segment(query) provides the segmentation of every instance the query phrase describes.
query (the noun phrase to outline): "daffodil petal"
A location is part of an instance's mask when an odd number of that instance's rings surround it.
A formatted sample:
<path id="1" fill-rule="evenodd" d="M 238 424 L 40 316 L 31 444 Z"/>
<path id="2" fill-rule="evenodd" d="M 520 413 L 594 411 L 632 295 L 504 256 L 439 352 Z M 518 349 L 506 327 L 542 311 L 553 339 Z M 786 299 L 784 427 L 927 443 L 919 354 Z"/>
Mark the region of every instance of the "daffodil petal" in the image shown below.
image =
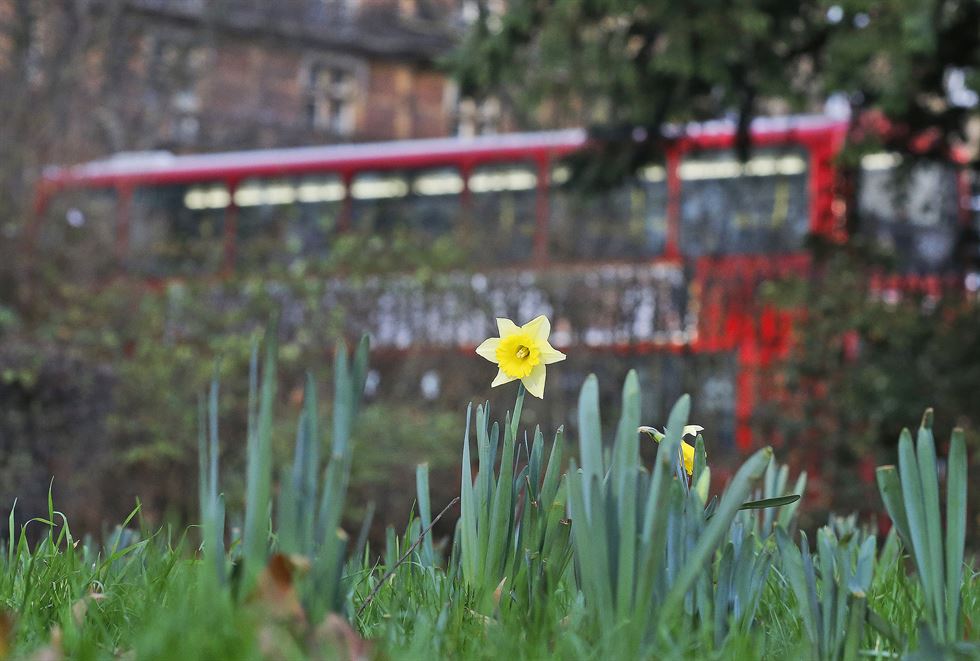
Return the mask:
<path id="1" fill-rule="evenodd" d="M 543 398 L 546 376 L 546 369 L 544 364 L 539 364 L 532 369 L 529 375 L 523 378 L 522 382 L 529 393 L 538 398 Z"/>
<path id="2" fill-rule="evenodd" d="M 665 435 L 661 432 L 653 427 L 647 426 L 641 426 L 638 428 L 638 432 L 647 434 L 651 439 L 658 443 L 662 441 Z"/>
<path id="3" fill-rule="evenodd" d="M 695 454 L 695 448 L 691 445 L 683 441 L 681 446 L 682 450 L 684 466 L 686 471 L 689 475 L 693 475 L 693 470 Z"/>
<path id="4" fill-rule="evenodd" d="M 551 331 L 550 321 L 543 315 L 541 315 L 522 326 L 521 329 L 529 334 L 540 342 L 546 343 Z"/>
<path id="5" fill-rule="evenodd" d="M 521 330 L 514 322 L 509 319 L 503 318 L 496 318 L 498 332 L 501 338 L 519 331 Z"/>
<path id="6" fill-rule="evenodd" d="M 542 363 L 546 365 L 555 363 L 566 359 L 566 355 L 563 353 L 555 349 L 549 343 L 545 341 L 539 347 L 541 359 Z"/>
<path id="7" fill-rule="evenodd" d="M 508 383 L 516 379 L 516 377 L 509 376 L 503 372 L 503 370 L 498 369 L 498 373 L 495 378 L 491 384 L 491 387 L 494 387 Z"/>
<path id="8" fill-rule="evenodd" d="M 689 436 L 687 435 L 695 436 L 699 433 L 705 429 L 699 425 L 686 425 L 683 429 L 682 437 Z"/>
<path id="9" fill-rule="evenodd" d="M 476 353 L 487 360 L 492 362 L 497 363 L 496 351 L 500 343 L 500 338 L 489 338 L 479 345 L 476 349 Z"/>

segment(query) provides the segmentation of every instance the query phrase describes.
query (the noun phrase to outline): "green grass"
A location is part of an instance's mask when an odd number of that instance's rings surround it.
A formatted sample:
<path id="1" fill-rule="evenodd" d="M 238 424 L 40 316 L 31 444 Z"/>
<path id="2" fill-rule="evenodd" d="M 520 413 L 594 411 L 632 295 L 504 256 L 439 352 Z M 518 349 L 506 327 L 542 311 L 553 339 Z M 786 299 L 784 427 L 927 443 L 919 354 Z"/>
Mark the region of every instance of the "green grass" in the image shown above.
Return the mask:
<path id="1" fill-rule="evenodd" d="M 703 437 L 696 438 L 693 476 L 685 474 L 678 452 L 690 402 L 684 397 L 672 410 L 653 466 L 641 464 L 636 430 L 643 421 L 637 380 L 627 377 L 616 435 L 603 443 L 595 382 L 591 377 L 581 390 L 576 453 L 557 435 L 520 428 L 521 392 L 514 412 L 495 422 L 486 404 L 466 416 L 459 504 L 443 514 L 460 520 L 455 537 L 440 545 L 423 534 L 447 504 L 429 501 L 429 471 L 419 467 L 417 507 L 401 532 L 389 529 L 384 548 L 369 548 L 358 531 L 337 530 L 357 449 L 349 441 L 366 368 L 367 348 L 363 343 L 352 355 L 337 347 L 330 420 L 318 419 L 316 383 L 308 378 L 291 466 L 274 468 L 269 450 L 274 418 L 275 345 L 253 351 L 245 512 L 225 512 L 220 482 L 217 381 L 203 402 L 200 443 L 201 526 L 147 530 L 137 510 L 105 540 L 76 539 L 52 503 L 46 516 L 14 530 L 0 552 L 0 658 L 276 659 L 327 658 L 603 659 L 610 658 L 704 659 L 979 658 L 980 574 L 962 559 L 957 523 L 967 484 L 954 464 L 940 499 L 929 414 L 923 420 L 915 446 L 904 437 L 902 470 L 882 468 L 882 489 L 892 517 L 909 510 L 892 535 L 877 538 L 852 519 L 834 519 L 807 539 L 796 532 L 795 504 L 778 509 L 743 509 L 746 501 L 786 502 L 806 485 L 775 463 L 768 448 L 749 458 L 727 486 L 713 485 Z M 966 460 L 956 441 L 950 463 Z M 918 566 L 930 568 L 923 582 Z"/>

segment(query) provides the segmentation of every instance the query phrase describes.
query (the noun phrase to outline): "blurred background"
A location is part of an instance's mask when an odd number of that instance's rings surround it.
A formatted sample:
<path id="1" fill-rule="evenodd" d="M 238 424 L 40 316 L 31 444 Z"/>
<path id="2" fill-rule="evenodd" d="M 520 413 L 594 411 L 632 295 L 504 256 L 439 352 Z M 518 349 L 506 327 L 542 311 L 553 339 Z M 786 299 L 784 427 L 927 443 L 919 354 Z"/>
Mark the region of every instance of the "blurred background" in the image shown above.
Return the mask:
<path id="1" fill-rule="evenodd" d="M 618 391 L 628 368 L 639 370 L 646 424 L 662 426 L 672 401 L 686 391 L 694 397 L 692 420 L 704 426 L 713 470 L 724 476 L 738 455 L 770 442 L 781 459 L 812 474 L 806 505 L 813 522 L 834 511 L 876 511 L 873 466 L 891 461 L 899 430 L 936 405 L 940 439 L 956 424 L 966 427 L 975 472 L 980 414 L 980 105 L 980 2 L 942 1 L 676 3 L 665 0 L 277 0 L 0 0 L 0 503 L 17 502 L 18 521 L 45 511 L 50 478 L 56 503 L 78 529 L 94 532 L 125 517 L 139 497 L 149 521 L 190 521 L 196 509 L 198 403 L 215 369 L 222 379 L 222 464 L 232 509 L 240 500 L 249 348 L 276 313 L 282 358 L 277 437 L 283 455 L 294 434 L 306 369 L 327 389 L 333 344 L 369 333 L 374 348 L 355 451 L 350 520 L 375 506 L 375 531 L 406 521 L 414 501 L 414 465 L 431 464 L 434 508 L 457 494 L 465 404 L 489 398 L 499 412 L 512 405 L 513 389 L 488 387 L 496 369 L 471 352 L 503 315 L 521 323 L 545 313 L 568 360 L 550 369 L 545 400 L 527 403 L 524 420 L 551 433 L 562 423 L 573 435 L 577 392 L 588 372 L 599 374 L 608 425 L 618 417 Z"/>

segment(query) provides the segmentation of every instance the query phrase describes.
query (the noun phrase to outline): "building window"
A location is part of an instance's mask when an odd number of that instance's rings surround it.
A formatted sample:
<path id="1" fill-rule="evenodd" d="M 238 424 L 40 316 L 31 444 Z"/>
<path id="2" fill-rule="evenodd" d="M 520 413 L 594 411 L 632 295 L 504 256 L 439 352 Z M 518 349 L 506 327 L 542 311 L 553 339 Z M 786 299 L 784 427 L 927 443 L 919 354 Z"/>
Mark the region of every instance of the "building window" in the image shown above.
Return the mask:
<path id="1" fill-rule="evenodd" d="M 469 26 L 473 25 L 480 17 L 480 10 L 478 0 L 460 0 L 459 4 L 458 15 L 460 20 L 464 25 Z"/>
<path id="2" fill-rule="evenodd" d="M 354 112 L 357 83 L 355 72 L 350 68 L 322 62 L 315 62 L 310 66 L 307 84 L 307 119 L 309 128 L 341 136 L 350 136 L 354 130 Z"/>
<path id="3" fill-rule="evenodd" d="M 336 17 L 337 16 L 349 16 L 354 14 L 357 10 L 361 0 L 320 0 L 319 5 L 315 5 L 323 12 L 323 15 Z"/>
<path id="4" fill-rule="evenodd" d="M 458 89 L 454 84 L 446 88 L 450 103 L 454 105 L 453 114 L 455 125 L 454 133 L 458 136 L 463 137 L 499 133 L 501 126 L 501 105 L 498 99 L 494 97 L 489 97 L 478 101 L 470 97 L 458 97 Z"/>
<path id="5" fill-rule="evenodd" d="M 185 145 L 192 145 L 197 141 L 199 133 L 200 123 L 198 116 L 200 109 L 200 98 L 192 85 L 186 88 L 179 90 L 172 95 L 172 106 L 175 114 L 174 131 L 174 136 L 178 143 Z"/>

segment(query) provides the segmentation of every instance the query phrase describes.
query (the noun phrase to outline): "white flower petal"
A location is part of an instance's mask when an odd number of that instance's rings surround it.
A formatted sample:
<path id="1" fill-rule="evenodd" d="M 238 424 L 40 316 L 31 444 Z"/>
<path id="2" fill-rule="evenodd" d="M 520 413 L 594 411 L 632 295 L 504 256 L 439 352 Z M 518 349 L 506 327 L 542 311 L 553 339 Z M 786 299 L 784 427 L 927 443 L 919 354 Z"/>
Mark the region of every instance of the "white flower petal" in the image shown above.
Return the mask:
<path id="1" fill-rule="evenodd" d="M 503 318 L 496 318 L 498 332 L 501 338 L 519 331 L 519 327 L 514 322 L 509 319 Z"/>
<path id="2" fill-rule="evenodd" d="M 541 315 L 522 326 L 521 330 L 527 332 L 533 337 L 540 342 L 546 342 L 550 334 L 551 327 L 550 322 L 544 315 Z"/>
<path id="3" fill-rule="evenodd" d="M 688 435 L 695 436 L 699 433 L 705 429 L 699 425 L 686 425 L 683 429 L 682 438 L 688 436 Z"/>
<path id="4" fill-rule="evenodd" d="M 508 383 L 516 379 L 516 377 L 512 377 L 505 374 L 502 369 L 498 369 L 498 373 L 495 378 L 491 384 L 491 387 L 494 387 Z"/>
<path id="5" fill-rule="evenodd" d="M 476 353 L 487 360 L 496 363 L 497 362 L 496 352 L 500 342 L 500 338 L 489 338 L 479 345 L 476 349 Z"/>
<path id="6" fill-rule="evenodd" d="M 656 442 L 659 443 L 663 440 L 665 434 L 653 427 L 647 426 L 638 426 L 638 432 L 646 434 Z"/>
<path id="7" fill-rule="evenodd" d="M 566 355 L 563 353 L 555 349 L 548 342 L 544 342 L 539 347 L 542 363 L 546 365 L 555 363 L 566 359 Z"/>
<path id="8" fill-rule="evenodd" d="M 538 398 L 543 398 L 543 394 L 545 385 L 546 373 L 546 369 L 544 364 L 539 364 L 532 369 L 529 375 L 523 378 L 522 382 L 529 393 Z"/>

